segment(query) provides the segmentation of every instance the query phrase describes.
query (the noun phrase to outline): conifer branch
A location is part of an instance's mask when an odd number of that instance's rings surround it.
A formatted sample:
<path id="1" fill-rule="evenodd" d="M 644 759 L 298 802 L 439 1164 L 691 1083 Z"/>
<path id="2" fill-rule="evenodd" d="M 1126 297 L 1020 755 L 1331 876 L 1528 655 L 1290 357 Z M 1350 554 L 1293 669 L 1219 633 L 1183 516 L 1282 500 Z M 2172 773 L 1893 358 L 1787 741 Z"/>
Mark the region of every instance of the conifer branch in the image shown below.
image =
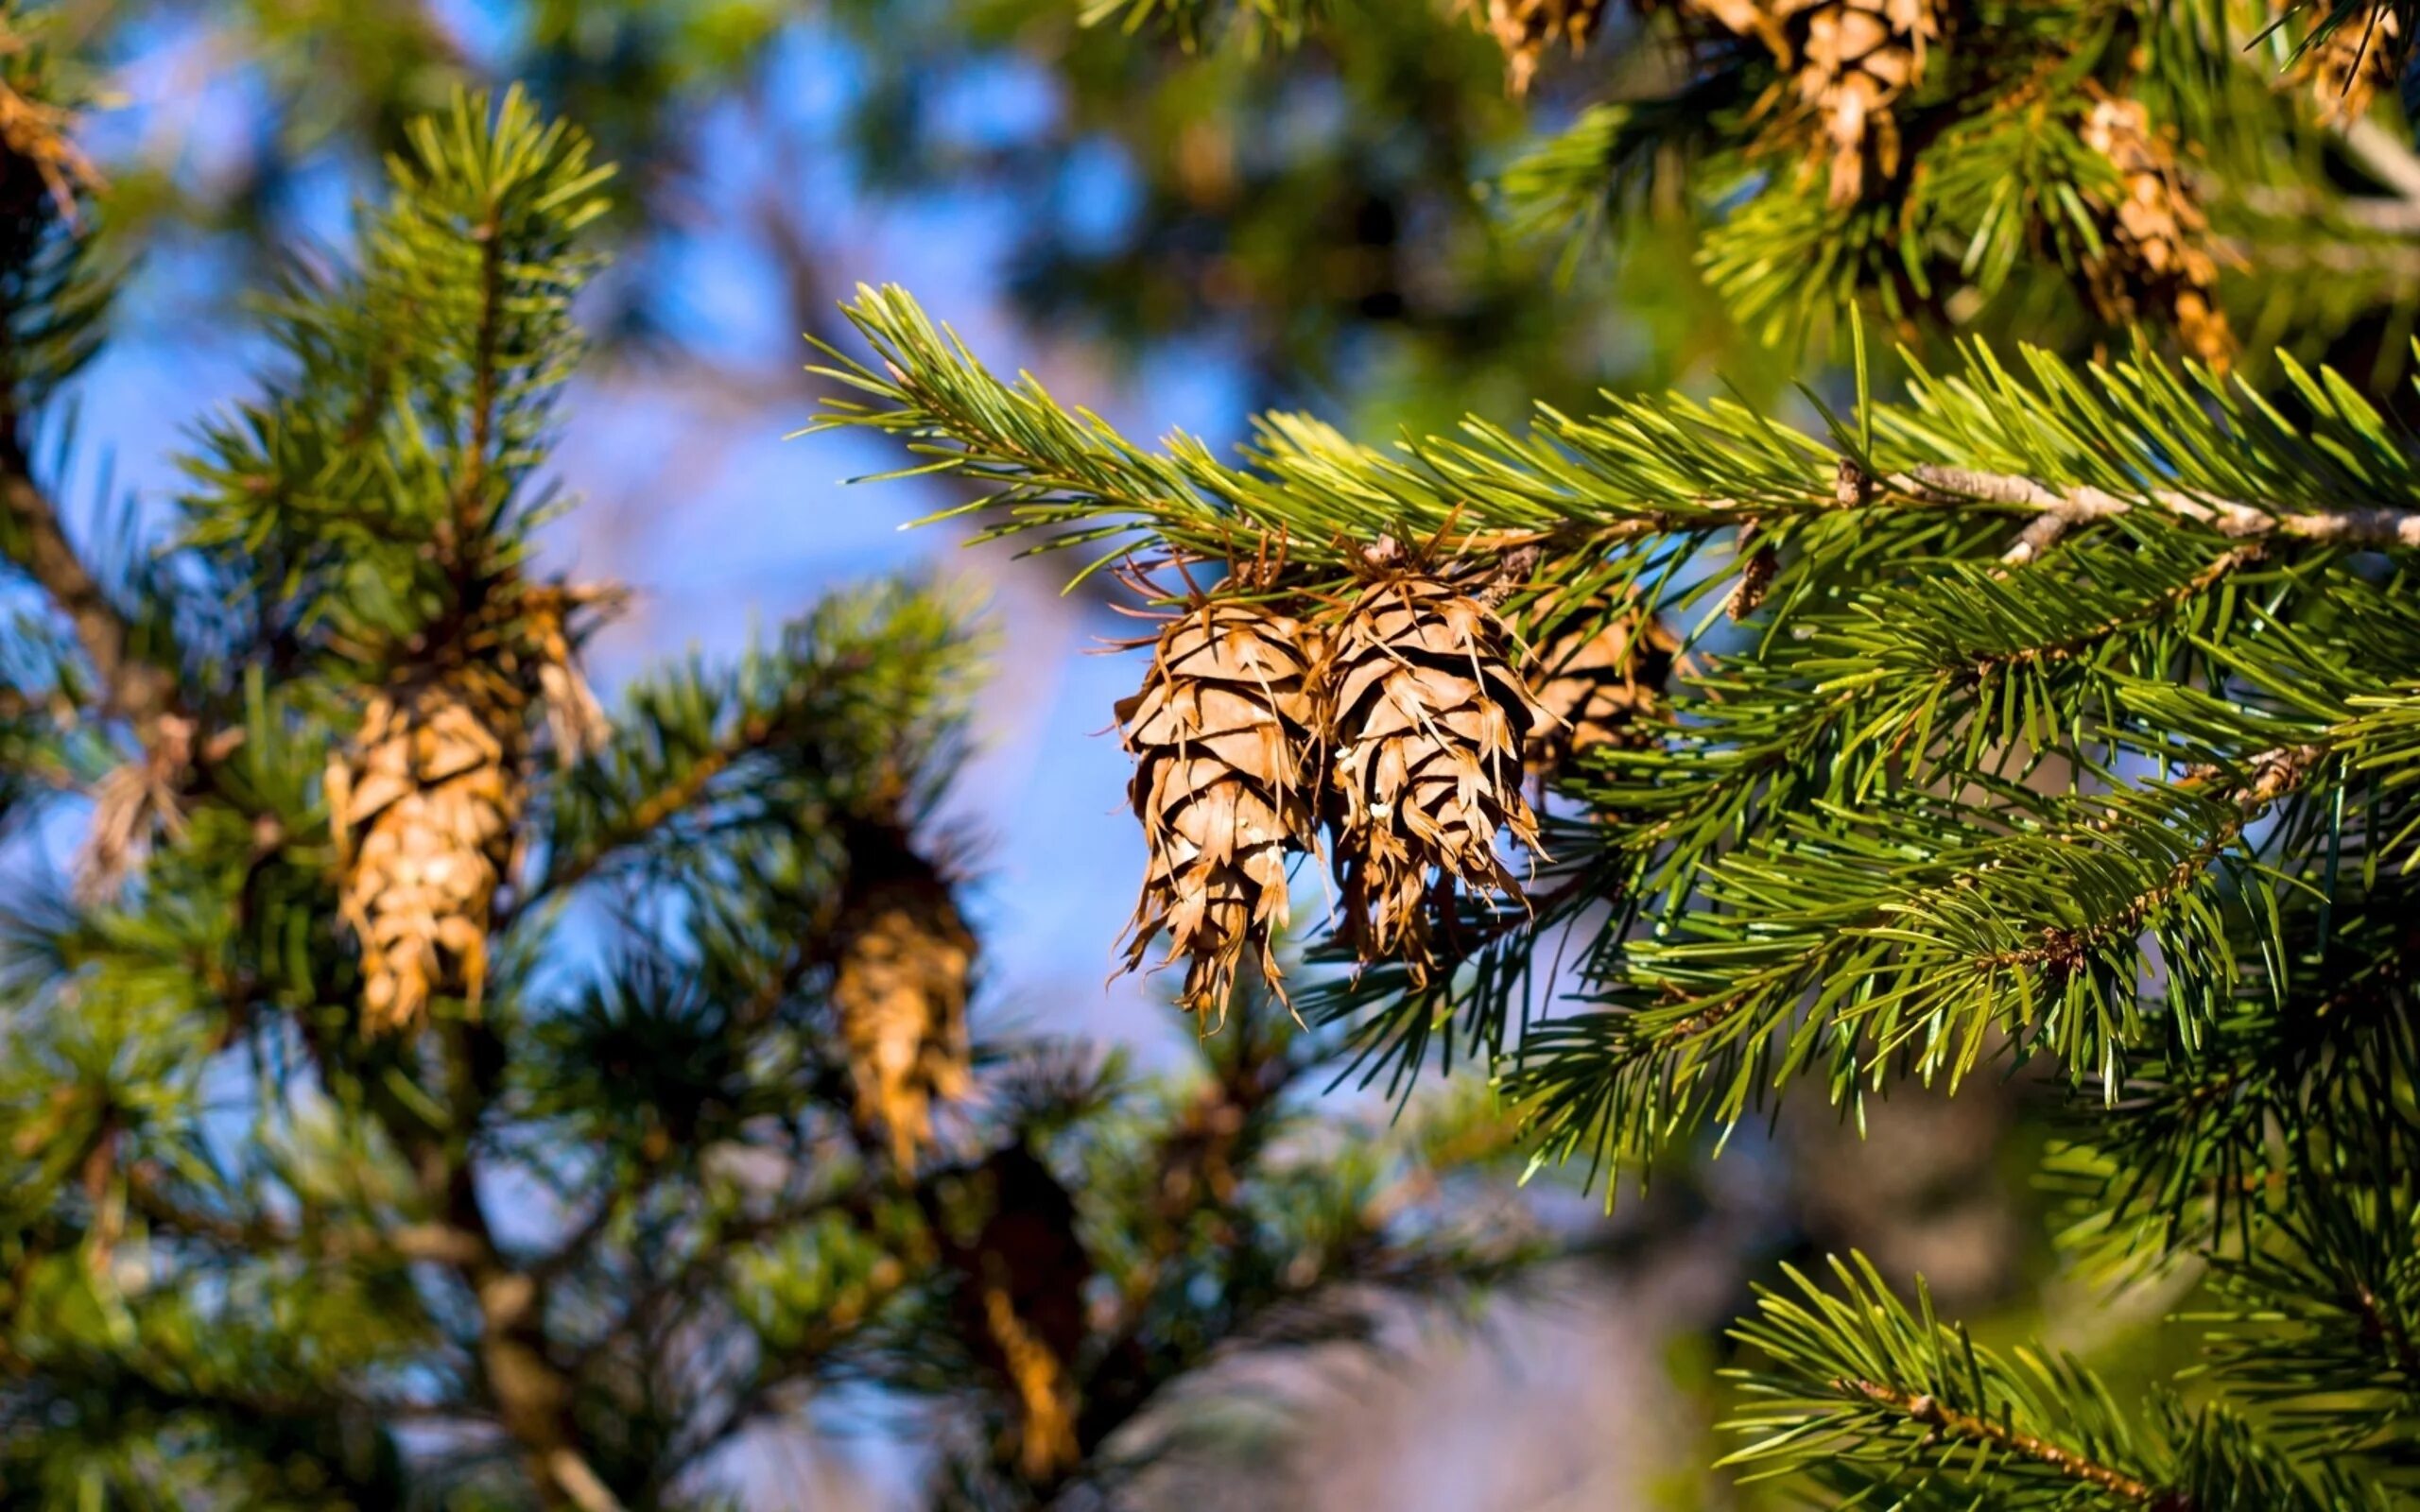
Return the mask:
<path id="1" fill-rule="evenodd" d="M 293 1228 L 263 1215 L 236 1216 L 213 1212 L 179 1200 L 163 1185 L 156 1171 L 139 1162 L 128 1172 L 128 1192 L 137 1210 L 174 1234 L 203 1240 L 236 1251 L 274 1250 L 337 1263 L 380 1257 L 457 1265 L 477 1257 L 477 1241 L 444 1225 L 427 1222 L 312 1229 Z"/>
<path id="2" fill-rule="evenodd" d="M 2224 1407 L 2187 1408 L 2155 1391 L 2135 1410 L 2121 1409 L 2102 1379 L 2074 1358 L 2035 1346 L 2002 1354 L 1975 1342 L 1964 1327 L 1938 1318 L 1922 1278 L 1903 1301 L 1864 1256 L 1831 1259 L 1829 1286 L 1787 1265 L 1789 1291 L 1758 1288 L 1756 1311 L 1734 1327 L 1733 1336 L 1754 1351 L 1755 1365 L 1725 1372 L 1743 1392 L 1744 1405 L 1723 1428 L 1750 1438 L 1722 1463 L 1761 1467 L 1761 1475 L 1795 1470 L 1851 1503 L 2049 1509 L 2107 1504 L 2160 1512 L 2241 1506 L 2308 1512 L 2366 1512 L 2391 1503 L 2360 1470 L 2322 1463 L 2308 1469 Z"/>
<path id="3" fill-rule="evenodd" d="M 1123 438 L 1094 414 L 1063 408 L 1030 377 L 1003 382 L 899 289 L 864 289 L 846 312 L 875 352 L 876 366 L 845 361 L 815 370 L 872 399 L 831 399 L 808 429 L 866 428 L 898 437 L 924 463 L 902 473 L 959 475 L 991 491 L 930 518 L 984 517 L 977 540 L 1038 533 L 1037 552 L 1094 544 L 1211 558 L 1281 539 L 1309 587 L 1321 572 L 1350 571 L 1357 546 L 1385 533 L 1434 541 L 1437 551 L 1475 555 L 1550 542 L 1550 562 L 1590 563 L 1662 538 L 1703 538 L 1738 525 L 1904 519 L 1912 530 L 1968 510 L 2029 517 L 2007 559 L 2031 561 L 2068 529 L 2154 512 L 2230 539 L 2281 538 L 2350 547 L 2420 548 L 2420 458 L 2336 374 L 2288 367 L 2315 418 L 2296 427 L 2252 390 L 2193 367 L 2175 370 L 2152 359 L 2080 370 L 2029 349 L 2022 376 L 1978 346 L 1954 376 L 1918 375 L 1905 403 L 1872 401 L 1824 437 L 1796 431 L 1734 402 L 1605 395 L 1605 412 L 1585 420 L 1541 408 L 1526 436 L 1474 418 L 1457 435 L 1406 442 L 1391 456 L 1302 417 L 1266 416 L 1241 468 L 1217 461 L 1199 441 L 1178 433 L 1155 453 Z"/>
<path id="4" fill-rule="evenodd" d="M 1931 1395 L 1865 1379 L 1841 1378 L 1832 1381 L 1834 1389 L 1864 1398 L 1947 1437 L 1994 1448 L 2050 1469 L 2059 1475 L 2097 1488 L 2118 1499 L 2150 1506 L 2160 1512 L 2193 1512 L 2195 1502 L 2181 1492 L 2161 1490 L 2138 1479 L 2046 1439 L 1944 1403 Z"/>

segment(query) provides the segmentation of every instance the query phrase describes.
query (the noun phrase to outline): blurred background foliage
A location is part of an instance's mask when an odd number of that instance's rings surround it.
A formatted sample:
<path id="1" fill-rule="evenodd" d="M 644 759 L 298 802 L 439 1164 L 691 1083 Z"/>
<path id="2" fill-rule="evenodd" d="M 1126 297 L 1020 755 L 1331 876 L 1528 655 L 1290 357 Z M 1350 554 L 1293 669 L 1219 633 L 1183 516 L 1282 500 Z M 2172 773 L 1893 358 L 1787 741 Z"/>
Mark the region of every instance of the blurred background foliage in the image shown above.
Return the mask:
<path id="1" fill-rule="evenodd" d="M 114 163 L 114 234 L 253 259 L 322 224 L 326 196 L 398 143 L 401 124 L 465 80 L 520 79 L 544 105 L 584 124 L 626 174 L 610 325 L 623 354 L 721 362 L 694 338 L 681 267 L 698 239 L 742 245 L 783 301 L 759 326 L 832 335 L 853 206 L 1008 206 L 1009 237 L 986 249 L 1017 312 L 1052 335 L 1132 359 L 1161 348 L 1202 349 L 1238 373 L 1244 405 L 1319 404 L 1391 427 L 1575 397 L 1606 381 L 1652 385 L 1721 369 L 1745 381 L 1763 362 L 1728 363 L 1737 336 L 1689 269 L 1690 238 L 1629 228 L 1616 300 L 1556 278 L 1557 246 L 1507 234 L 1482 190 L 1554 101 L 1508 101 L 1495 44 L 1447 7 L 1371 5 L 1297 46 L 1214 21 L 1204 36 L 1084 23 L 1079 6 L 1048 0 L 548 0 L 473 8 L 400 0 L 372 5 L 251 0 L 236 5 L 69 3 L 71 26 L 192 92 L 238 89 L 246 114 L 206 147 L 157 118 Z"/>

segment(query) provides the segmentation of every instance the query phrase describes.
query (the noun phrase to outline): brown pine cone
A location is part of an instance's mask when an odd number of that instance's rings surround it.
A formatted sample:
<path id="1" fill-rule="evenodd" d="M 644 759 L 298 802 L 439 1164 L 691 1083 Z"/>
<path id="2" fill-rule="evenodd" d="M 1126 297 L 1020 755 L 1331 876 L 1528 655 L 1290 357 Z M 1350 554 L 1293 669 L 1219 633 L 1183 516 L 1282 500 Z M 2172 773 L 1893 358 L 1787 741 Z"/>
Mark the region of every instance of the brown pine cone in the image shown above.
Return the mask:
<path id="1" fill-rule="evenodd" d="M 1887 175 L 1897 171 L 1900 144 L 1893 106 L 1924 77 L 1928 46 L 1943 37 L 1941 0 L 1685 0 L 1688 7 L 1737 34 L 1760 40 L 1792 77 L 1791 88 L 1803 118 L 1811 117 L 1829 158 L 1829 194 L 1833 204 L 1848 204 L 1861 195 L 1869 162 Z"/>
<path id="2" fill-rule="evenodd" d="M 1238 966 L 1250 949 L 1266 978 L 1283 996 L 1272 944 L 1288 920 L 1288 868 L 1292 856 L 1307 848 L 1316 821 L 1311 640 L 1297 621 L 1253 604 L 1213 599 L 1172 619 L 1158 638 L 1142 690 L 1116 707 L 1125 747 L 1137 760 L 1129 796 L 1145 830 L 1150 860 L 1129 936 L 1128 970 L 1137 968 L 1161 931 L 1170 936 L 1169 959 L 1188 962 L 1180 1003 L 1207 1022 L 1222 1019 Z"/>
<path id="3" fill-rule="evenodd" d="M 1432 963 L 1430 930 L 1461 886 L 1519 896 L 1520 887 L 1495 850 L 1499 830 L 1534 848 L 1536 822 L 1522 794 L 1522 745 L 1544 716 L 1504 652 L 1504 628 L 1481 603 L 1435 577 L 1398 574 L 1368 585 L 1340 627 L 1322 684 L 1334 761 L 1329 774 L 1338 834 L 1335 861 L 1348 929 L 1362 960 L 1403 959 L 1422 977 Z"/>
<path id="4" fill-rule="evenodd" d="M 2394 86 L 2406 56 L 2399 21 L 2391 5 L 2377 4 L 2365 14 L 2348 18 L 2308 45 L 2295 61 L 2294 77 L 2308 83 L 2324 122 L 2332 124 L 2360 120 L 2365 115 L 2377 91 Z"/>
<path id="5" fill-rule="evenodd" d="M 1095 1269 L 1078 1231 L 1074 1199 L 1046 1165 L 1020 1142 L 992 1156 L 979 1172 L 988 1195 L 988 1214 L 972 1247 L 951 1246 L 951 1262 L 964 1279 L 959 1304 L 960 1327 L 976 1356 L 1009 1390 L 1014 1434 L 1010 1456 L 1023 1480 L 1046 1486 L 1075 1467 L 1081 1455 L 1076 1426 L 1082 1398 L 1076 1374 L 1077 1357 L 1088 1334 L 1085 1291 Z"/>
<path id="6" fill-rule="evenodd" d="M 1608 0 L 1486 0 L 1485 26 L 1506 55 L 1508 91 L 1516 96 L 1526 93 L 1548 49 L 1560 43 L 1576 56 L 1582 53 L 1601 24 Z"/>
<path id="7" fill-rule="evenodd" d="M 342 871 L 339 914 L 359 939 L 363 978 L 362 1030 L 368 1037 L 418 1025 L 434 992 L 452 992 L 478 1004 L 487 975 L 487 937 L 493 898 L 511 859 L 514 832 L 523 809 L 521 705 L 490 678 L 464 678 L 420 684 L 372 698 L 352 749 L 332 759 L 326 777 L 330 816 Z"/>
<path id="8" fill-rule="evenodd" d="M 1652 741 L 1651 722 L 1660 711 L 1679 642 L 1657 617 L 1634 606 L 1574 617 L 1538 654 L 1533 678 L 1537 702 L 1548 718 L 1533 729 L 1524 749 L 1530 773 L 1550 780 L 1589 748 L 1601 745 L 1636 748 Z"/>
<path id="9" fill-rule="evenodd" d="M 359 941 L 363 984 L 361 1028 L 368 1037 L 417 1026 L 434 994 L 458 995 L 475 1009 L 485 992 L 488 938 L 495 894 L 512 866 L 526 795 L 531 706 L 542 704 L 558 758 L 572 760 L 605 736 L 605 719 L 576 668 L 566 621 L 576 609 L 618 603 L 618 589 L 506 585 L 492 593 L 488 610 L 441 664 L 424 667 L 372 699 L 354 740 L 329 759 L 324 786 L 340 874 L 338 915 Z"/>
<path id="10" fill-rule="evenodd" d="M 2154 131 L 2140 101 L 2104 95 L 2095 100 L 2078 133 L 2085 146 L 2107 159 L 2120 179 L 2118 197 L 2090 192 L 2085 198 L 2103 216 L 2101 252 L 2084 268 L 2087 292 L 2102 318 L 2118 325 L 2153 313 L 2173 320 L 2186 350 L 2221 371 L 2230 363 L 2236 343 L 2226 318 L 2216 303 L 2218 264 L 2206 219 L 2181 173 L 2169 140 Z"/>
<path id="11" fill-rule="evenodd" d="M 837 963 L 832 991 L 850 1058 L 856 1117 L 862 1126 L 885 1130 L 895 1162 L 905 1170 L 932 1138 L 932 1104 L 964 1095 L 970 1082 L 970 1056 L 966 1012 L 977 939 L 963 921 L 944 878 L 894 828 L 881 827 L 851 844 L 850 870 L 836 928 Z"/>

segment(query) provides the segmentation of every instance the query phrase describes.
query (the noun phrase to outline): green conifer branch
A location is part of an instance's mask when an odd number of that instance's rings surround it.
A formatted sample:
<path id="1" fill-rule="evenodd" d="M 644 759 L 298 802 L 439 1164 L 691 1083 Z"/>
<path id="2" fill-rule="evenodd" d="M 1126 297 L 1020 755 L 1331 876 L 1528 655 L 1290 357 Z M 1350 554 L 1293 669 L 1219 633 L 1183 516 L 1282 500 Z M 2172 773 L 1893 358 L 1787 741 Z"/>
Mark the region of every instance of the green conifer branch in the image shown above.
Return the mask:
<path id="1" fill-rule="evenodd" d="M 1974 347 L 1962 371 L 1939 379 L 1920 371 L 1904 404 L 1875 401 L 1821 439 L 1727 402 L 1606 397 L 1607 410 L 1586 421 L 1542 409 L 1526 437 L 1474 419 L 1458 438 L 1428 438 L 1389 457 L 1304 419 L 1269 417 L 1245 469 L 1227 468 L 1181 433 L 1156 455 L 1123 439 L 1095 416 L 1064 410 L 1030 379 L 1003 383 L 898 289 L 864 290 L 846 312 L 876 353 L 877 368 L 852 363 L 815 369 L 874 401 L 831 400 L 810 429 L 868 428 L 896 437 L 926 463 L 914 472 L 962 476 L 990 491 L 934 519 L 977 516 L 982 540 L 1042 531 L 1036 552 L 1114 541 L 1210 558 L 1282 537 L 1295 559 L 1317 569 L 1349 566 L 1348 543 L 1390 533 L 1469 554 L 1548 541 L 1574 558 L 1654 536 L 1699 537 L 1739 524 L 1979 512 L 2019 522 L 2028 531 L 2004 544 L 2014 562 L 2031 560 L 2065 531 L 2140 511 L 2223 538 L 2267 537 L 2395 548 L 2420 543 L 2420 469 L 2381 415 L 2334 374 L 2288 369 L 2314 414 L 2291 422 L 2248 387 L 2151 359 L 2079 370 L 2044 352 L 2027 352 L 2023 375 Z"/>
<path id="2" fill-rule="evenodd" d="M 1800 1473 L 1839 1495 L 1889 1496 L 1896 1504 L 1928 1509 L 1983 1504 L 2013 1509 L 2088 1506 L 2188 1512 L 2254 1505 L 2315 1512 L 2346 1512 L 2392 1505 L 2392 1492 L 2358 1469 L 2324 1463 L 2306 1469 L 2239 1418 L 2219 1407 L 2189 1411 L 2156 1393 L 2138 1416 L 2121 1410 L 2099 1376 L 2072 1358 L 2024 1348 L 2008 1357 L 1975 1343 L 1963 1328 L 1936 1319 L 1921 1280 L 1912 1309 L 1894 1296 L 1864 1256 L 1832 1260 L 1830 1288 L 1789 1268 L 1794 1294 L 1760 1289 L 1757 1311 L 1735 1329 L 1757 1363 L 1732 1372 L 1748 1402 L 1725 1428 L 1753 1440 L 1727 1459 L 1763 1475 Z"/>

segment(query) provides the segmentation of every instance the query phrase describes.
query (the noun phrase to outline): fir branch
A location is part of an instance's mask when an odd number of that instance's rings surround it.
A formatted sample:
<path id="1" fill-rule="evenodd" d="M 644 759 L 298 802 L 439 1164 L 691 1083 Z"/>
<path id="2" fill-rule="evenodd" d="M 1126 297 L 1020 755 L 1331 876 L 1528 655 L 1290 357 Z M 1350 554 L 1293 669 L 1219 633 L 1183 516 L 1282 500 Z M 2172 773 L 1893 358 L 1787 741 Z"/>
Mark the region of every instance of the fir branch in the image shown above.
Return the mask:
<path id="1" fill-rule="evenodd" d="M 1173 32 L 1187 49 L 1198 48 L 1215 28 L 1223 33 L 1241 32 L 1248 45 L 1256 47 L 1265 37 L 1273 37 L 1282 47 L 1291 48 L 1334 13 L 1340 0 L 1083 0 L 1080 22 L 1088 26 L 1114 23 L 1131 34 L 1156 26 Z"/>
<path id="2" fill-rule="evenodd" d="M 704 839 L 856 817 L 910 816 L 948 767 L 978 636 L 969 618 L 934 588 L 896 581 L 834 593 L 767 645 L 754 646 L 726 668 L 693 662 L 631 685 L 609 744 L 575 768 L 552 797 L 544 869 L 512 912 L 582 884 L 635 850 L 668 852 Z"/>
<path id="3" fill-rule="evenodd" d="M 2298 427 L 2242 382 L 2151 359 L 2079 369 L 2028 348 L 2021 377 L 1978 345 L 1947 378 L 1918 371 L 1906 403 L 1871 402 L 1819 438 L 1728 401 L 1606 396 L 1607 410 L 1589 420 L 1541 408 L 1527 436 L 1478 420 L 1385 455 L 1303 417 L 1265 417 L 1242 469 L 1222 464 L 1181 433 L 1156 454 L 1127 440 L 1093 414 L 1063 409 L 1029 377 L 1004 383 L 899 289 L 864 289 L 846 312 L 875 352 L 877 368 L 850 362 L 815 369 L 873 401 L 832 399 L 808 429 L 866 428 L 895 436 L 927 463 L 908 472 L 963 476 L 991 491 L 932 519 L 988 516 L 978 541 L 1039 532 L 1032 552 L 1107 543 L 1213 559 L 1283 541 L 1310 589 L 1322 574 L 1350 571 L 1358 543 L 1388 534 L 1428 541 L 1439 555 L 1492 553 L 1551 541 L 1550 559 L 1582 564 L 1667 537 L 1689 543 L 1741 524 L 1823 523 L 1849 536 L 1859 524 L 2023 516 L 2033 533 L 2008 549 L 2016 561 L 2036 558 L 2056 533 L 2143 511 L 2226 539 L 2275 539 L 2338 546 L 2420 547 L 2420 462 L 2381 415 L 2334 374 L 2284 364 L 2313 417 Z"/>
<path id="4" fill-rule="evenodd" d="M 1832 1259 L 1829 1288 L 1789 1266 L 1789 1293 L 1759 1288 L 1756 1312 L 1735 1328 L 1733 1336 L 1754 1351 L 1754 1364 L 1726 1372 L 1741 1388 L 1746 1403 L 1724 1428 L 1753 1439 L 1723 1463 L 1755 1467 L 1759 1476 L 1798 1471 L 1852 1503 L 1931 1509 L 1989 1505 L 2005 1509 L 2138 1508 L 2150 1512 L 2214 1512 L 2238 1507 L 2297 1512 L 2355 1512 L 2394 1504 L 2374 1477 L 2329 1464 L 2304 1465 L 2221 1407 L 2189 1413 L 2165 1393 L 2153 1392 L 2138 1412 L 2122 1411 L 2103 1381 L 2077 1360 L 2031 1347 L 2004 1355 L 1976 1343 L 1963 1327 L 1938 1319 L 1920 1278 L 1911 1307 L 1894 1295 L 1864 1256 Z"/>
<path id="5" fill-rule="evenodd" d="M 1832 1289 L 1789 1266 L 1789 1294 L 1758 1287 L 1756 1312 L 1735 1327 L 1733 1336 L 1758 1352 L 1758 1365 L 1725 1372 L 1742 1386 L 1748 1403 L 1724 1428 L 1754 1438 L 1722 1463 L 1794 1467 L 1823 1463 L 1904 1491 L 1917 1491 L 1940 1476 L 1989 1477 L 2011 1492 L 2032 1489 L 2044 1504 L 2062 1504 L 2060 1494 L 2084 1486 L 2116 1503 L 2187 1512 L 2195 1505 L 2159 1473 L 2135 1425 L 2118 1415 L 2098 1380 L 2075 1361 L 2021 1352 L 2013 1362 L 1975 1344 L 1962 1328 L 1937 1320 L 1921 1279 L 1912 1310 L 1893 1294 L 1865 1256 L 1830 1259 Z"/>
<path id="6" fill-rule="evenodd" d="M 2118 1469 L 2043 1438 L 1941 1402 L 1932 1396 L 1869 1380 L 1843 1378 L 1832 1381 L 1833 1389 L 1860 1396 L 1949 1438 L 1989 1448 L 2048 1468 L 2055 1473 L 2088 1486 L 2124 1501 L 2153 1506 L 2164 1512 L 2192 1512 L 2192 1501 L 2179 1493 L 2161 1490 Z"/>
<path id="7" fill-rule="evenodd" d="M 2160 942 L 2168 1013 L 2180 1022 L 2207 1021 L 2226 1000 L 2236 949 L 2224 925 L 2229 893 L 2241 888 L 2247 913 L 2260 915 L 2258 881 L 2220 863 L 2264 811 L 2325 767 L 2322 744 L 2261 753 L 2228 767 L 2221 784 L 2216 772 L 2161 789 L 2053 802 L 2003 793 L 1995 812 L 1917 799 L 1893 816 L 1835 814 L 1798 816 L 1706 868 L 1692 910 L 1655 937 L 1627 942 L 1599 988 L 1613 1012 L 1547 1022 L 1530 1031 L 1511 1074 L 1534 1133 L 1553 1152 L 1648 1157 L 1708 1119 L 1729 1127 L 1798 1072 L 1827 1062 L 1834 1097 L 1845 1098 L 1903 1053 L 1920 1073 L 1960 1078 L 1975 1066 L 1992 1024 L 2116 1086 L 2126 1051 L 2145 1039 L 2140 936 L 2148 928 Z"/>

